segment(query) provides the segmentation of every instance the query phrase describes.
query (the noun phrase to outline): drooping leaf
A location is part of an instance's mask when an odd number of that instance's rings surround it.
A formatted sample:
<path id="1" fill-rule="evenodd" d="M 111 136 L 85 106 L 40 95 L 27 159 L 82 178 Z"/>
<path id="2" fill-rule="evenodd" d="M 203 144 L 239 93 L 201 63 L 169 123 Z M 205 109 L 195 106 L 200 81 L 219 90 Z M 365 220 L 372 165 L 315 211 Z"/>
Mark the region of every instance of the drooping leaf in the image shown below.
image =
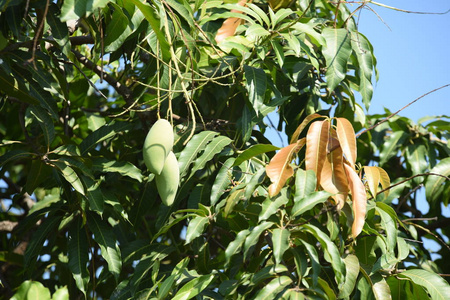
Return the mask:
<path id="1" fill-rule="evenodd" d="M 75 171 L 75 170 L 70 167 L 65 163 L 61 161 L 52 161 L 51 163 L 57 168 L 65 179 L 71 184 L 74 189 L 80 193 L 80 194 L 85 195 L 84 187 L 78 175 Z"/>
<path id="2" fill-rule="evenodd" d="M 426 158 L 427 154 L 427 150 L 424 144 L 420 144 L 418 145 L 414 144 L 410 145 L 406 148 L 406 155 L 407 161 L 411 168 L 411 170 L 414 175 L 424 173 L 428 167 L 428 163 Z M 417 177 L 413 179 L 416 183 L 416 184 L 420 184 L 424 179 L 424 177 Z"/>
<path id="3" fill-rule="evenodd" d="M 217 175 L 213 185 L 211 191 L 210 201 L 211 205 L 215 205 L 218 200 L 223 193 L 224 193 L 226 188 L 230 185 L 231 181 L 232 166 L 234 165 L 235 159 L 233 158 L 228 158 L 224 163 L 220 169 Z"/>
<path id="4" fill-rule="evenodd" d="M 306 143 L 305 164 L 306 170 L 313 170 L 318 178 L 321 173 L 324 161 L 325 161 L 327 153 L 327 148 L 329 136 L 330 122 L 328 119 L 323 121 L 317 121 L 311 124 L 306 137 Z"/>
<path id="5" fill-rule="evenodd" d="M 380 180 L 382 188 L 385 189 L 384 193 L 386 198 L 388 197 L 389 193 L 390 190 L 388 188 L 390 185 L 391 184 L 389 176 L 385 170 L 383 168 L 377 167 L 378 171 L 380 175 Z"/>
<path id="6" fill-rule="evenodd" d="M 90 150 L 100 143 L 113 137 L 121 132 L 128 130 L 132 127 L 132 124 L 125 122 L 112 122 L 101 127 L 97 130 L 88 135 L 80 144 L 79 147 L 82 155 L 84 155 Z"/>
<path id="7" fill-rule="evenodd" d="M 320 274 L 321 268 L 319 257 L 319 256 L 315 247 L 304 240 L 300 240 L 300 241 L 305 247 L 311 262 L 312 266 L 312 276 L 313 286 L 317 286 L 318 280 Z"/>
<path id="8" fill-rule="evenodd" d="M 326 45 L 322 51 L 327 64 L 326 78 L 329 90 L 333 91 L 345 77 L 347 70 L 347 66 L 351 53 L 351 38 L 347 30 L 343 28 L 336 29 L 330 28 L 325 28 L 322 33 L 323 36 L 326 40 Z"/>
<path id="9" fill-rule="evenodd" d="M 245 65 L 244 69 L 246 88 L 248 93 L 248 97 L 251 105 L 252 105 L 253 109 L 257 116 L 259 115 L 261 110 L 264 106 L 264 102 L 267 85 L 267 78 L 265 73 L 263 69 L 249 66 Z"/>
<path id="10" fill-rule="evenodd" d="M 77 221 L 70 224 L 68 236 L 68 257 L 69 261 L 68 265 L 74 279 L 77 287 L 86 295 L 88 289 L 88 285 L 90 277 L 89 272 L 87 266 L 89 259 L 89 251 L 88 247 L 89 243 L 86 235 L 87 233 L 85 229 L 82 225 L 81 218 L 77 218 Z"/>
<path id="11" fill-rule="evenodd" d="M 31 114 L 33 115 L 38 122 L 44 134 L 44 138 L 47 148 L 49 148 L 55 137 L 55 130 L 53 122 L 50 116 L 46 110 L 39 106 L 32 106 L 30 109 Z"/>
<path id="12" fill-rule="evenodd" d="M 331 152 L 327 154 L 323 164 L 322 170 L 320 174 L 320 180 L 319 182 L 323 189 L 328 192 L 331 193 L 336 205 L 339 210 L 343 207 L 347 198 L 349 188 L 348 187 L 348 181 L 347 176 L 344 170 L 343 161 L 343 153 L 341 148 L 338 143 Z M 331 133 L 331 137 L 336 134 L 332 128 Z M 333 143 L 329 140 L 328 144 L 330 145 Z"/>
<path id="13" fill-rule="evenodd" d="M 97 212 L 101 215 L 103 213 L 104 205 L 105 198 L 100 187 L 100 182 L 96 182 L 93 180 L 85 176 L 81 177 L 86 187 L 86 196 L 88 200 L 90 209 Z"/>
<path id="14" fill-rule="evenodd" d="M 241 251 L 243 245 L 247 237 L 250 233 L 251 232 L 247 229 L 246 229 L 239 232 L 236 237 L 227 247 L 225 251 L 225 254 L 226 264 L 229 264 L 231 257 Z"/>
<path id="15" fill-rule="evenodd" d="M 273 225 L 273 222 L 267 222 L 265 221 L 256 226 L 250 230 L 250 234 L 246 237 L 244 244 L 244 259 L 248 259 L 249 257 L 252 253 L 252 247 L 256 244 L 260 237 L 263 232 L 268 229 Z"/>
<path id="16" fill-rule="evenodd" d="M 407 138 L 408 134 L 403 131 L 395 131 L 395 132 L 391 134 L 389 138 L 384 142 L 382 149 L 380 153 L 380 166 L 381 166 L 389 160 L 389 159 L 397 154 L 397 147 Z"/>
<path id="17" fill-rule="evenodd" d="M 425 186 L 426 190 L 426 196 L 427 200 L 431 203 L 435 203 L 440 198 L 444 191 L 444 187 L 449 185 L 450 183 L 447 179 L 441 176 L 450 177 L 450 158 L 444 158 L 434 167 L 430 171 L 429 173 L 442 175 L 443 176 L 433 175 L 428 175 Z"/>
<path id="18" fill-rule="evenodd" d="M 30 170 L 28 174 L 26 183 L 24 187 L 25 192 L 26 192 L 30 195 L 32 195 L 34 191 L 46 178 L 48 174 L 48 166 L 46 166 L 44 162 L 40 160 L 32 160 L 31 162 L 31 166 Z"/>
<path id="19" fill-rule="evenodd" d="M 352 203 L 354 218 L 352 228 L 352 234 L 355 239 L 361 232 L 365 222 L 366 208 L 367 204 L 366 193 L 364 185 L 357 174 L 353 169 L 353 168 L 346 164 L 344 164 L 345 171 L 346 171 L 349 182 L 349 187 L 351 191 L 352 195 Z"/>
<path id="20" fill-rule="evenodd" d="M 215 277 L 212 273 L 207 275 L 203 275 L 196 278 L 190 281 L 184 285 L 179 289 L 177 293 L 172 299 L 173 300 L 187 300 L 192 298 L 196 296 L 202 292 L 211 282 L 214 278 Z"/>
<path id="21" fill-rule="evenodd" d="M 122 175 L 122 176 L 126 176 L 134 179 L 138 181 L 138 182 L 142 182 L 142 176 L 141 170 L 131 163 L 126 161 L 122 161 L 108 160 L 104 158 L 92 158 L 93 165 L 93 169 L 97 170 L 103 173 L 110 172 L 116 172 Z"/>
<path id="22" fill-rule="evenodd" d="M 235 206 L 242 198 L 244 194 L 244 189 L 236 189 L 232 191 L 231 191 L 230 195 L 227 197 L 224 212 L 224 216 L 227 217 L 231 212 Z"/>
<path id="23" fill-rule="evenodd" d="M 290 245 L 290 234 L 291 234 L 289 230 L 285 228 L 278 228 L 273 230 L 272 234 L 273 252 L 275 260 L 277 264 L 281 263 L 283 258 L 284 253 L 287 251 Z"/>
<path id="24" fill-rule="evenodd" d="M 218 135 L 218 132 L 208 131 L 202 131 L 201 133 L 194 135 L 190 141 L 187 144 L 183 150 L 180 154 L 178 158 L 178 162 L 180 170 L 180 176 L 182 179 L 187 172 L 190 165 L 196 158 L 199 152 L 204 151 L 206 144 L 210 142 L 214 137 Z"/>
<path id="25" fill-rule="evenodd" d="M 350 163 L 353 168 L 356 162 L 357 154 L 356 139 L 354 130 L 352 125 L 347 119 L 343 118 L 336 118 L 337 123 L 336 130 L 339 141 L 342 151 L 346 158 Z"/>
<path id="26" fill-rule="evenodd" d="M 392 253 L 394 253 L 397 243 L 397 232 L 396 219 L 386 212 L 380 207 L 376 207 L 376 212 L 380 215 L 381 219 L 381 224 L 384 229 L 386 233 L 387 250 L 391 252 Z"/>
<path id="27" fill-rule="evenodd" d="M 301 139 L 295 143 L 290 145 L 283 148 L 272 158 L 270 162 L 266 167 L 266 172 L 272 183 L 269 187 L 269 196 L 273 197 L 278 194 L 285 184 L 288 179 L 294 175 L 294 171 L 290 164 L 293 159 L 293 155 L 301 149 L 305 143 L 305 139 Z"/>
<path id="28" fill-rule="evenodd" d="M 117 280 L 122 268 L 122 262 L 121 257 L 120 250 L 116 242 L 117 240 L 114 236 L 113 232 L 107 223 L 94 213 L 89 213 L 87 219 L 89 227 L 92 231 L 94 235 L 94 239 L 100 247 L 102 256 L 106 261 L 108 265 L 108 269 L 114 276 Z"/>
<path id="29" fill-rule="evenodd" d="M 308 115 L 297 128 L 293 134 L 290 141 L 290 144 L 297 142 L 298 138 L 303 131 L 309 123 L 315 119 L 319 118 L 323 118 L 327 116 L 323 116 L 316 113 L 313 114 L 309 115 Z"/>
<path id="30" fill-rule="evenodd" d="M 295 191 L 294 202 L 296 202 L 304 198 L 310 194 L 311 194 L 316 190 L 317 182 L 316 176 L 314 172 L 311 170 L 306 171 L 302 169 L 298 168 L 295 177 Z"/>
<path id="31" fill-rule="evenodd" d="M 375 295 L 376 300 L 392 299 L 391 294 L 390 288 L 385 279 L 378 273 L 371 275 L 371 281 L 373 294 Z"/>
<path id="32" fill-rule="evenodd" d="M 317 227 L 310 224 L 306 224 L 301 226 L 316 238 L 320 243 L 325 253 L 325 259 L 330 262 L 332 266 L 335 273 L 336 278 L 336 282 L 339 284 L 344 283 L 345 279 L 345 273 L 346 271 L 344 262 L 336 245 L 330 240 L 329 236 Z"/>
<path id="33" fill-rule="evenodd" d="M 340 290 L 339 297 L 340 299 L 349 297 L 353 291 L 355 287 L 356 282 L 359 272 L 360 267 L 358 258 L 354 255 L 351 254 L 344 258 L 344 262 L 346 267 L 346 275 L 345 282 L 341 289 Z"/>
<path id="34" fill-rule="evenodd" d="M 375 61 L 374 62 L 373 51 L 372 46 L 368 40 L 364 35 L 359 32 L 351 32 L 351 45 L 356 57 L 359 64 L 359 69 L 360 92 L 363 97 L 363 103 L 368 111 L 370 102 L 372 97 L 373 89 L 371 82 Z"/>

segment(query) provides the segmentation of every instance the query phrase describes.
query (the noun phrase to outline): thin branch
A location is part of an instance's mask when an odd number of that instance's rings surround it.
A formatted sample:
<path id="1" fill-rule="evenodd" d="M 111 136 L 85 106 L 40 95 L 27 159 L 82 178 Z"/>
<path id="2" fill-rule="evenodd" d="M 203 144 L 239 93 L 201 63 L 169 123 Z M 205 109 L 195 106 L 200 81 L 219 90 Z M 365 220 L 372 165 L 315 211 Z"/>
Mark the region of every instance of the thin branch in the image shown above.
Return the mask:
<path id="1" fill-rule="evenodd" d="M 356 133 L 356 138 L 357 138 L 361 135 L 373 129 L 383 123 L 387 121 L 396 115 L 400 112 L 419 100 L 424 97 L 439 90 L 450 86 L 450 84 L 446 84 L 446 85 L 440 87 L 426 93 L 417 98 L 400 109 L 384 119 L 383 119 L 374 125 L 368 128 L 357 134 Z"/>
<path id="2" fill-rule="evenodd" d="M 376 194 L 378 195 L 397 186 L 402 184 L 414 178 L 422 176 L 428 176 L 430 175 L 442 177 L 450 181 L 450 178 L 444 175 L 436 173 L 424 173 L 420 174 L 417 174 L 403 180 L 384 189 L 383 189 Z M 371 200 L 374 199 L 373 195 L 372 197 L 367 200 Z"/>
<path id="3" fill-rule="evenodd" d="M 103 75 L 103 79 L 114 88 L 117 92 L 119 94 L 124 97 L 125 100 L 127 104 L 131 104 L 132 98 L 132 91 L 127 87 L 105 72 Z M 91 61 L 86 57 L 84 56 L 79 52 L 75 50 L 72 50 L 72 51 L 79 62 L 81 63 L 87 68 L 93 71 L 99 76 L 102 76 L 102 69 Z"/>

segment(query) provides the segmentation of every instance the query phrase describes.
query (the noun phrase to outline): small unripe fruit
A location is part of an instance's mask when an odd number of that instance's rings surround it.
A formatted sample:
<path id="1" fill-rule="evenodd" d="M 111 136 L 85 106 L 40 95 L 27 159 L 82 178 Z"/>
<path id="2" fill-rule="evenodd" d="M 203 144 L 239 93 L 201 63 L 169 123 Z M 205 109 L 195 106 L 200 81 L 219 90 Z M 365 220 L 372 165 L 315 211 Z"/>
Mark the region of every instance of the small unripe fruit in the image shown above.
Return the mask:
<path id="1" fill-rule="evenodd" d="M 158 191 L 162 201 L 166 206 L 171 206 L 175 199 L 178 187 L 180 176 L 179 171 L 179 167 L 178 162 L 173 152 L 170 151 L 160 175 L 155 175 L 155 180 Z"/>
<path id="2" fill-rule="evenodd" d="M 163 168 L 167 157 L 173 146 L 174 138 L 172 125 L 168 121 L 164 119 L 160 119 L 153 125 L 148 133 L 144 143 L 143 153 L 144 161 L 148 169 L 153 173 L 157 175 L 161 174 Z"/>

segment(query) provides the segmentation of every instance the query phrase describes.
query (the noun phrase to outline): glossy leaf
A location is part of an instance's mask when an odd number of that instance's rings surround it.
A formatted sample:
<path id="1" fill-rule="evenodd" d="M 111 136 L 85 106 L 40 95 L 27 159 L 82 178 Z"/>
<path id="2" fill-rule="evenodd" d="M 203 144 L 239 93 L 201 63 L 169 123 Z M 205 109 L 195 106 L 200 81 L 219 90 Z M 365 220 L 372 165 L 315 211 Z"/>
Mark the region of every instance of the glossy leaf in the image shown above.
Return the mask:
<path id="1" fill-rule="evenodd" d="M 263 69 L 253 67 L 245 65 L 244 67 L 245 81 L 245 85 L 249 96 L 249 100 L 257 116 L 260 114 L 260 110 L 263 108 L 264 104 L 265 95 L 267 87 L 267 78 L 265 73 Z"/>
<path id="2" fill-rule="evenodd" d="M 247 237 L 250 233 L 250 231 L 246 229 L 239 232 L 235 238 L 228 246 L 225 251 L 226 265 L 230 262 L 232 256 L 236 254 L 241 251 L 243 245 Z"/>
<path id="3" fill-rule="evenodd" d="M 323 203 L 332 195 L 329 192 L 325 191 L 320 191 L 308 195 L 303 198 L 297 199 L 296 198 L 295 203 L 291 211 L 291 215 L 294 217 L 298 216 L 307 211 L 312 209 L 312 208 L 318 204 Z"/>
<path id="4" fill-rule="evenodd" d="M 311 170 L 306 171 L 302 169 L 298 168 L 295 177 L 295 191 L 294 202 L 298 202 L 297 201 L 304 198 L 310 194 L 312 194 L 316 189 L 317 182 L 315 173 Z"/>
<path id="5" fill-rule="evenodd" d="M 205 227 L 209 222 L 209 217 L 207 217 L 197 216 L 190 221 L 187 228 L 186 234 L 185 243 L 188 244 L 193 240 L 203 234 Z"/>
<path id="6" fill-rule="evenodd" d="M 386 198 L 388 197 L 389 193 L 390 190 L 388 188 L 390 187 L 391 183 L 388 173 L 382 168 L 378 167 L 377 168 L 380 175 L 380 180 L 382 188 L 385 189 L 384 193 Z"/>
<path id="7" fill-rule="evenodd" d="M 49 289 L 44 286 L 41 282 L 37 281 L 25 280 L 27 281 L 22 282 L 15 294 L 9 299 L 13 300 L 34 299 L 51 299 L 51 295 Z"/>
<path id="8" fill-rule="evenodd" d="M 337 29 L 325 28 L 322 33 L 324 38 L 326 39 L 326 45 L 323 50 L 323 54 L 326 60 L 327 65 L 326 78 L 328 87 L 330 91 L 333 91 L 345 77 L 347 70 L 347 66 L 351 53 L 351 39 L 347 30 L 343 28 Z"/>
<path id="9" fill-rule="evenodd" d="M 175 300 L 185 300 L 190 299 L 196 296 L 202 292 L 210 283 L 214 278 L 214 277 L 214 274 L 204 275 L 196 278 L 190 281 L 183 286 L 172 299 Z"/>
<path id="10" fill-rule="evenodd" d="M 88 135 L 80 144 L 79 147 L 82 155 L 86 154 L 90 150 L 100 143 L 109 139 L 113 137 L 121 132 L 131 129 L 131 124 L 124 122 L 112 122 L 101 127 L 97 130 Z"/>
<path id="11" fill-rule="evenodd" d="M 230 185 L 231 181 L 232 171 L 232 166 L 234 165 L 235 159 L 236 158 L 229 158 L 224 162 L 217 175 L 213 185 L 211 191 L 210 201 L 211 205 L 215 205 L 218 200 L 222 194 L 224 194 L 226 188 Z"/>
<path id="12" fill-rule="evenodd" d="M 448 295 L 450 295 L 450 286 L 443 278 L 436 274 L 422 269 L 411 269 L 400 273 L 399 276 L 404 278 L 408 278 L 416 284 L 421 286 L 425 288 L 431 296 L 431 299 L 443 299 L 441 300 L 447 299 Z"/>
<path id="13" fill-rule="evenodd" d="M 101 250 L 101 254 L 108 264 L 108 269 L 114 276 L 117 280 L 122 268 L 122 262 L 121 257 L 120 250 L 116 242 L 117 239 L 114 236 L 113 232 L 106 222 L 94 213 L 90 213 L 88 216 L 88 221 L 89 227 L 92 231 L 94 235 L 94 239 L 99 245 Z"/>
<path id="14" fill-rule="evenodd" d="M 61 161 L 52 161 L 52 164 L 60 171 L 62 175 L 76 191 L 85 196 L 85 192 L 84 187 L 77 173 L 70 167 L 65 163 Z"/>
<path id="15" fill-rule="evenodd" d="M 262 204 L 262 210 L 258 220 L 261 221 L 267 220 L 271 215 L 275 214 L 278 209 L 282 206 L 286 204 L 289 200 L 285 192 L 281 191 L 281 193 L 274 198 L 270 198 L 270 197 L 266 198 Z"/>
<path id="16" fill-rule="evenodd" d="M 257 144 L 248 148 L 241 153 L 239 155 L 234 162 L 233 166 L 237 166 L 244 162 L 245 161 L 249 160 L 254 157 L 264 153 L 275 151 L 280 149 L 280 148 L 270 144 Z"/>
<path id="17" fill-rule="evenodd" d="M 87 266 L 89 259 L 89 251 L 88 247 L 89 243 L 87 239 L 86 232 L 86 228 L 83 227 L 80 218 L 77 218 L 77 221 L 70 224 L 68 236 L 68 257 L 69 261 L 68 265 L 77 286 L 85 295 L 88 290 L 88 285 L 90 278 L 89 272 Z"/>
<path id="18" fill-rule="evenodd" d="M 218 133 L 210 131 L 204 131 L 200 133 L 195 135 L 194 135 L 190 141 L 187 144 L 183 150 L 178 157 L 178 161 L 180 169 L 180 177 L 182 178 L 186 174 L 188 169 L 191 164 L 196 158 L 199 152 L 205 149 L 206 144 L 210 142 L 214 137 L 218 135 Z"/>
<path id="19" fill-rule="evenodd" d="M 339 141 L 342 151 L 346 158 L 349 162 L 352 167 L 354 166 L 356 162 L 357 154 L 356 139 L 354 130 L 352 125 L 347 119 L 343 118 L 336 118 L 337 125 L 336 130 Z"/>
<path id="20" fill-rule="evenodd" d="M 31 162 L 31 166 L 26 183 L 24 187 L 25 192 L 26 192 L 31 195 L 38 186 L 40 184 L 45 180 L 48 174 L 47 170 L 48 166 L 45 165 L 43 161 L 39 160 L 32 160 Z"/>
<path id="21" fill-rule="evenodd" d="M 266 285 L 264 286 L 262 290 L 258 292 L 254 299 L 256 300 L 271 299 L 275 299 L 277 294 L 282 291 L 285 287 L 292 283 L 292 279 L 290 277 L 286 276 L 281 276 L 273 279 Z"/>
<path id="22" fill-rule="evenodd" d="M 204 168 L 205 164 L 211 160 L 215 155 L 221 152 L 224 148 L 225 147 L 231 143 L 231 139 L 227 137 L 223 136 L 220 136 L 215 138 L 208 144 L 204 150 L 203 154 L 194 161 L 194 164 L 191 171 L 191 175 L 195 173 L 196 171 L 201 169 Z"/>
<path id="23" fill-rule="evenodd" d="M 40 126 L 44 134 L 44 139 L 47 146 L 48 148 L 50 145 L 53 141 L 55 137 L 55 130 L 53 122 L 50 116 L 45 109 L 42 108 L 38 106 L 34 106 L 30 108 L 31 115 L 32 114 L 39 123 Z"/>
<path id="24" fill-rule="evenodd" d="M 272 222 L 267 222 L 265 221 L 256 226 L 250 230 L 250 234 L 246 237 L 244 244 L 244 259 L 248 259 L 249 257 L 252 253 L 252 247 L 257 243 L 260 238 L 261 234 L 266 230 L 270 228 L 274 223 Z"/>
<path id="25" fill-rule="evenodd" d="M 380 153 L 380 164 L 381 166 L 386 163 L 389 159 L 397 154 L 397 147 L 406 139 L 408 135 L 403 131 L 397 131 L 393 133 L 392 133 L 390 137 L 386 140 Z"/>
<path id="26" fill-rule="evenodd" d="M 390 288 L 386 281 L 385 280 L 379 273 L 372 275 L 371 277 L 372 283 L 371 281 L 372 286 L 372 290 L 374 295 L 377 300 L 392 299 L 391 294 Z"/>
<path id="27" fill-rule="evenodd" d="M 368 40 L 364 35 L 359 32 L 351 32 L 351 45 L 356 57 L 359 64 L 360 69 L 359 74 L 360 88 L 360 92 L 363 97 L 363 103 L 368 111 L 370 102 L 372 97 L 373 89 L 371 82 L 374 66 L 375 63 L 373 57 L 372 52 L 372 46 Z"/>
<path id="28" fill-rule="evenodd" d="M 224 216 L 227 217 L 231 212 L 235 206 L 242 198 L 244 194 L 244 190 L 242 189 L 235 189 L 237 190 L 233 190 L 227 198 L 226 201 L 226 205 L 224 211 Z"/>
<path id="29" fill-rule="evenodd" d="M 316 176 L 320 176 L 322 169 L 325 158 L 326 159 L 330 125 L 329 119 L 324 121 L 317 121 L 311 124 L 306 137 L 306 147 L 305 162 L 306 170 L 311 170 L 315 172 Z"/>
<path id="30" fill-rule="evenodd" d="M 433 203 L 440 198 L 443 193 L 444 186 L 449 184 L 445 177 L 434 175 L 428 175 L 425 186 L 426 190 L 426 194 L 427 200 L 431 203 Z M 450 177 L 450 158 L 444 158 L 433 168 L 430 171 L 430 173 L 439 174 L 445 176 Z"/>
<path id="31" fill-rule="evenodd" d="M 293 159 L 293 155 L 298 152 L 300 148 L 304 145 L 305 141 L 302 139 L 295 143 L 290 145 L 283 148 L 272 158 L 270 162 L 266 167 L 266 172 L 272 183 L 269 187 L 269 196 L 272 197 L 276 196 L 284 186 L 286 182 L 289 178 L 293 176 L 294 171 L 290 164 Z"/>
<path id="32" fill-rule="evenodd" d="M 321 118 L 326 117 L 315 113 L 313 114 L 311 114 L 305 117 L 302 122 L 297 128 L 293 134 L 290 141 L 291 144 L 297 142 L 298 138 L 303 131 L 310 122 L 318 118 Z"/>
<path id="33" fill-rule="evenodd" d="M 283 258 L 284 253 L 287 251 L 290 245 L 290 232 L 288 229 L 284 228 L 278 228 L 273 230 L 272 234 L 273 252 L 275 260 L 277 264 L 281 263 Z"/>
<path id="34" fill-rule="evenodd" d="M 359 274 L 360 265 L 357 256 L 351 254 L 344 258 L 344 261 L 346 269 L 346 273 L 345 282 L 341 289 L 340 290 L 339 297 L 340 299 L 349 297 L 352 293 L 355 287 L 357 278 Z"/>
<path id="35" fill-rule="evenodd" d="M 345 171 L 346 171 L 349 182 L 349 187 L 351 191 L 352 195 L 352 205 L 354 217 L 352 228 L 352 234 L 355 239 L 361 232 L 365 222 L 366 208 L 367 204 L 366 193 L 364 185 L 359 178 L 355 171 L 348 165 L 344 164 Z"/>
<path id="36" fill-rule="evenodd" d="M 302 227 L 314 236 L 320 243 L 325 253 L 325 258 L 332 266 L 335 273 L 336 278 L 336 282 L 339 284 L 344 283 L 345 279 L 345 265 L 343 260 L 340 255 L 339 249 L 337 247 L 330 239 L 328 235 L 315 226 L 310 224 L 306 224 L 302 226 Z"/>
<path id="37" fill-rule="evenodd" d="M 129 162 L 123 161 L 118 161 L 102 159 L 97 159 L 93 159 L 93 169 L 97 169 L 101 172 L 116 172 L 122 175 L 122 176 L 126 176 L 134 179 L 138 181 L 138 182 L 142 182 L 142 177 L 141 170 L 136 167 L 136 166 Z"/>

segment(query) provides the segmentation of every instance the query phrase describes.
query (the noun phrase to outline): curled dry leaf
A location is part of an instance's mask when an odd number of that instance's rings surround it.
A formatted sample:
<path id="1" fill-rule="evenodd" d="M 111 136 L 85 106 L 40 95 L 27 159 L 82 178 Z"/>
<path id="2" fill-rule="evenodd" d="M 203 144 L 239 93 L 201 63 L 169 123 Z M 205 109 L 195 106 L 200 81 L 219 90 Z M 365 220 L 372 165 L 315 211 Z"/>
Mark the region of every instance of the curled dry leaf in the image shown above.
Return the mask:
<path id="1" fill-rule="evenodd" d="M 350 165 L 344 164 L 344 168 L 349 182 L 349 188 L 351 192 L 352 196 L 354 219 L 352 227 L 352 234 L 355 239 L 361 232 L 364 225 L 365 219 L 367 202 L 366 197 L 366 191 L 364 185 L 355 171 Z"/>
<path id="2" fill-rule="evenodd" d="M 325 120 L 312 123 L 308 131 L 306 138 L 306 145 L 305 164 L 306 170 L 313 170 L 318 178 L 320 178 L 320 176 L 324 162 L 326 158 L 328 147 L 328 143 L 330 127 L 330 120 Z"/>
<path id="3" fill-rule="evenodd" d="M 336 128 L 339 141 L 344 154 L 346 158 L 350 163 L 353 169 L 356 162 L 357 154 L 356 139 L 354 130 L 352 125 L 347 119 L 343 118 L 337 118 L 337 124 Z"/>
<path id="4" fill-rule="evenodd" d="M 293 158 L 293 155 L 299 151 L 303 147 L 305 143 L 305 139 L 303 138 L 295 143 L 283 148 L 272 158 L 270 162 L 266 167 L 266 174 L 270 179 L 272 183 L 269 187 L 269 196 L 273 197 L 278 194 L 287 181 L 294 173 L 294 171 L 290 164 Z"/>
<path id="5" fill-rule="evenodd" d="M 218 43 L 222 42 L 224 39 L 235 34 L 237 28 L 243 21 L 243 19 L 236 17 L 230 17 L 224 21 L 221 27 L 218 31 L 215 37 L 215 41 Z M 243 6 L 247 4 L 248 0 L 243 0 L 239 1 L 238 5 Z M 231 12 L 238 13 L 244 13 L 241 11 L 236 9 L 232 9 Z"/>

